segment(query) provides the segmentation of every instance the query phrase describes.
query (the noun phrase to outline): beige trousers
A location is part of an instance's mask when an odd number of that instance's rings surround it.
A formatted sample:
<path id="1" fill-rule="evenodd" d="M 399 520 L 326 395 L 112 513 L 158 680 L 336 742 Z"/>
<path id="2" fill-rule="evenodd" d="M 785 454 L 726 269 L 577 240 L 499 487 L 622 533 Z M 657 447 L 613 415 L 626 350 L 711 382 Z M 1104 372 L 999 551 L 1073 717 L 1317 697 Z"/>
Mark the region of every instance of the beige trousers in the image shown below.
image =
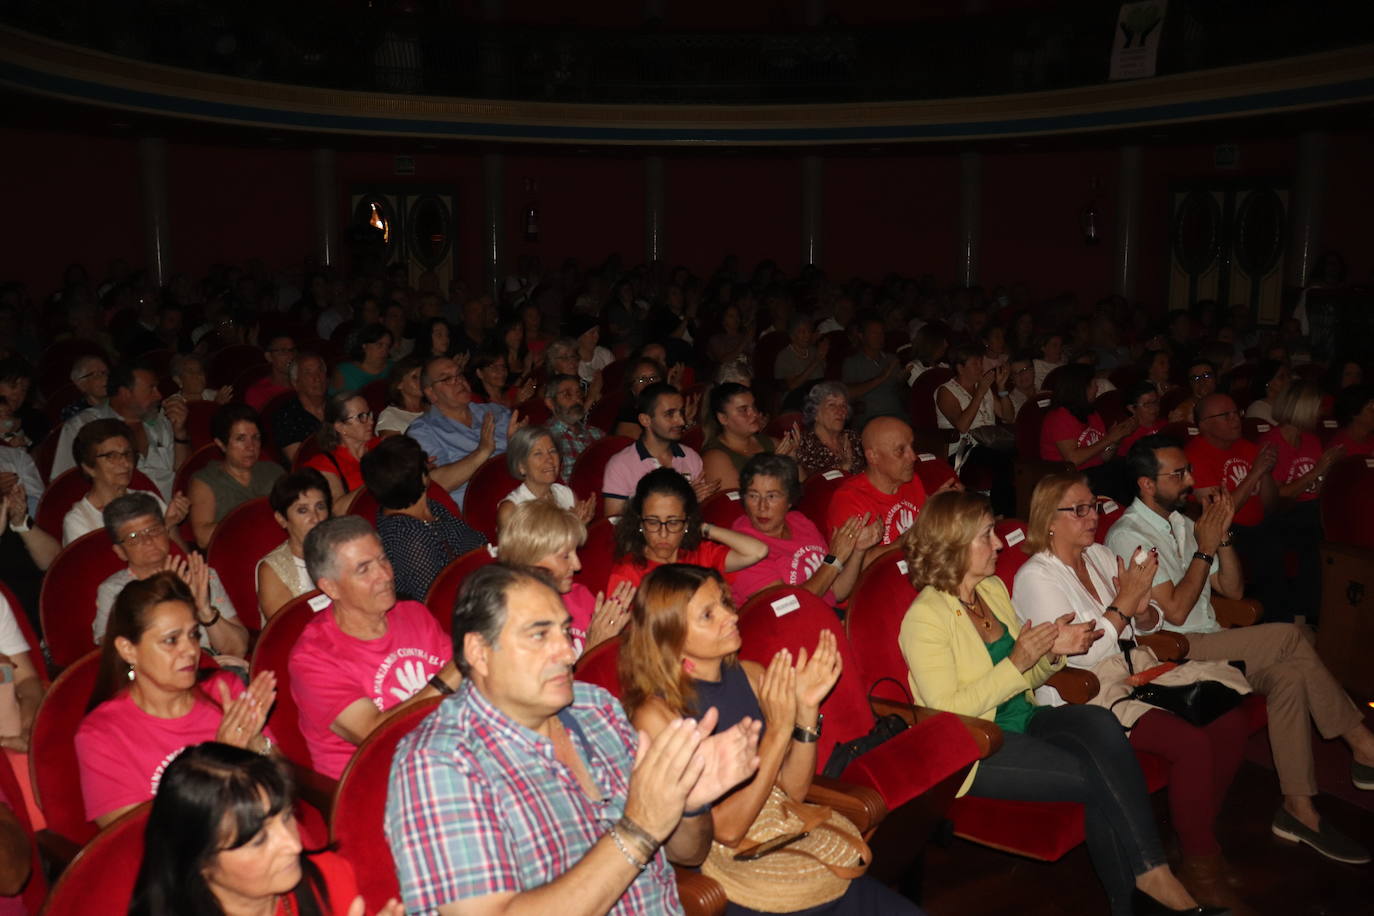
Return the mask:
<path id="1" fill-rule="evenodd" d="M 1189 658 L 1212 660 L 1244 660 L 1247 677 L 1254 690 L 1266 697 L 1270 743 L 1283 795 L 1313 796 L 1318 793 L 1311 743 L 1310 719 L 1324 738 L 1335 738 L 1349 732 L 1364 722 L 1360 712 L 1318 657 L 1305 628 L 1286 623 L 1273 623 L 1226 630 L 1209 634 L 1186 634 L 1190 645 Z"/>

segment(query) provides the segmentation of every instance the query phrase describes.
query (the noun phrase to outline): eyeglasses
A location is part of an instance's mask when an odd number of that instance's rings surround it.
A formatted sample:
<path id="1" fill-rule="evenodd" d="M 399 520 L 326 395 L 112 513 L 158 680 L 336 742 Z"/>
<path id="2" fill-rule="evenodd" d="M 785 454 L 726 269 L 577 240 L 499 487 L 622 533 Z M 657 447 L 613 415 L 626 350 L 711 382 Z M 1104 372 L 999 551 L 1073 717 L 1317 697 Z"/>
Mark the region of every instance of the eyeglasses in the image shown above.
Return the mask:
<path id="1" fill-rule="evenodd" d="M 96 459 L 105 461 L 133 463 L 134 459 L 134 452 L 131 450 L 115 450 L 94 454 Z"/>
<path id="2" fill-rule="evenodd" d="M 109 371 L 105 369 L 91 371 L 80 376 L 78 376 L 77 381 L 83 381 L 92 378 L 109 377 Z"/>
<path id="3" fill-rule="evenodd" d="M 454 383 L 461 378 L 461 375 L 455 373 L 455 374 L 445 376 L 434 379 L 429 383 L 431 386 L 446 385 Z"/>
<path id="4" fill-rule="evenodd" d="M 1180 483 L 1184 478 L 1192 473 L 1193 469 L 1192 464 L 1187 464 L 1175 470 L 1166 472 L 1161 472 L 1156 475 L 1157 478 L 1171 477 Z"/>
<path id="5" fill-rule="evenodd" d="M 662 381 L 661 376 L 655 374 L 655 375 L 637 377 L 633 381 L 636 383 L 646 384 L 656 383 Z"/>
<path id="6" fill-rule="evenodd" d="M 350 417 L 346 417 L 342 418 L 341 422 L 346 423 L 357 421 L 364 422 L 372 419 L 373 413 L 369 410 L 367 411 L 362 411 Z"/>
<path id="7" fill-rule="evenodd" d="M 1157 398 L 1153 398 L 1155 399 L 1143 400 L 1134 405 L 1138 409 L 1159 408 L 1161 401 Z"/>
<path id="8" fill-rule="evenodd" d="M 1065 512 L 1071 512 L 1076 518 L 1084 518 L 1090 513 L 1095 514 L 1099 512 L 1099 507 L 1097 503 L 1093 502 L 1064 507 L 1058 507 L 1056 511 Z"/>
<path id="9" fill-rule="evenodd" d="M 1200 418 L 1204 421 L 1217 418 L 1225 418 L 1230 419 L 1239 417 L 1240 413 L 1238 409 L 1232 409 Z"/>
<path id="10" fill-rule="evenodd" d="M 745 491 L 744 496 L 745 500 L 749 502 L 760 503 L 764 502 L 771 503 L 780 503 L 786 500 L 786 494 L 778 491 L 772 491 L 764 493 L 753 491 Z"/>
<path id="11" fill-rule="evenodd" d="M 663 529 L 672 534 L 680 533 L 685 531 L 689 519 L 677 517 L 665 519 L 661 519 L 654 517 L 646 517 L 641 520 L 641 526 L 643 531 L 656 533 Z"/>
<path id="12" fill-rule="evenodd" d="M 121 539 L 119 543 L 131 546 L 146 544 L 158 539 L 166 537 L 168 528 L 162 523 L 157 523 L 141 530 L 130 533 Z"/>
<path id="13" fill-rule="evenodd" d="M 1214 377 L 1212 372 L 1205 372 L 1198 374 L 1190 375 L 1189 378 L 1191 382 L 1198 382 L 1204 380 L 1212 379 Z"/>

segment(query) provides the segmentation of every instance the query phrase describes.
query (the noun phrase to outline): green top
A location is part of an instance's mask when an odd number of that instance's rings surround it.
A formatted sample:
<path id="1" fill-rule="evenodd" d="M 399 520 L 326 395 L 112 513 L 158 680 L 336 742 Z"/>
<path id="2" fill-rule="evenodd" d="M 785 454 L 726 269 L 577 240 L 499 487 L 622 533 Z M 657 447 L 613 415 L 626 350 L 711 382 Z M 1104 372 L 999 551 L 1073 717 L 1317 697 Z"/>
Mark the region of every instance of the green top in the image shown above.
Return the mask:
<path id="1" fill-rule="evenodd" d="M 1026 699 L 1024 692 L 1019 692 L 996 708 L 995 723 L 1005 731 L 1023 734 L 1029 722 L 1038 710 L 1037 706 Z M 987 644 L 987 649 L 995 666 L 1010 654 L 1015 643 L 1006 627 L 1000 638 L 991 644 Z"/>

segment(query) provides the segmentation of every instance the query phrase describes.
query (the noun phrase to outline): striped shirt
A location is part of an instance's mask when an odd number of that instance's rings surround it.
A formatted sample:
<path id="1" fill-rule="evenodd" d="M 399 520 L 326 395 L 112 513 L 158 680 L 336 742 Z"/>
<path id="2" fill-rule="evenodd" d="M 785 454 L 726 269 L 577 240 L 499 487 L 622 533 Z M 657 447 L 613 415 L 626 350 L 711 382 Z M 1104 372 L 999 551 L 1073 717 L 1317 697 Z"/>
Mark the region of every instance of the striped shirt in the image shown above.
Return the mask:
<path id="1" fill-rule="evenodd" d="M 599 802 L 586 797 L 573 773 L 555 758 L 554 744 L 499 711 L 468 680 L 399 745 L 390 775 L 385 830 L 398 871 L 407 914 L 436 914 L 440 906 L 491 894 L 532 890 L 554 880 L 574 867 L 623 812 L 638 738 L 617 700 L 600 687 L 576 682 L 573 703 L 558 714 L 603 795 Z M 682 913 L 674 873 L 661 848 L 647 869 L 638 876 L 609 913 L 613 915 Z"/>

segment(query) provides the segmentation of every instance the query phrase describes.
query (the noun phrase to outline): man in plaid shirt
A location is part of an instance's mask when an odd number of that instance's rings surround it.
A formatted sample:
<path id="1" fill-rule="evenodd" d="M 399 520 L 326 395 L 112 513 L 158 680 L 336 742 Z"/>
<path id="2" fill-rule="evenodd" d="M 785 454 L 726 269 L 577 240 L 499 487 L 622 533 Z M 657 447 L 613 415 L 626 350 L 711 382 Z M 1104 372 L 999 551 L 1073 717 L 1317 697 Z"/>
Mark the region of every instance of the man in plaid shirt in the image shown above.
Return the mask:
<path id="1" fill-rule="evenodd" d="M 580 380 L 577 376 L 566 374 L 550 376 L 545 387 L 545 401 L 552 413 L 552 418 L 546 426 L 555 436 L 561 455 L 561 480 L 569 482 L 575 461 L 586 448 L 604 436 L 603 431 L 585 423 L 587 410 Z"/>
<path id="2" fill-rule="evenodd" d="M 406 913 L 447 915 L 558 911 L 563 916 L 682 913 L 671 861 L 698 865 L 708 852 L 712 833 L 709 803 L 754 772 L 760 724 L 749 721 L 709 739 L 717 717 L 714 708 L 699 722 L 679 720 L 654 742 L 637 736 L 616 699 L 599 687 L 573 681 L 569 618 L 556 590 L 543 572 L 489 565 L 473 574 L 464 585 L 454 610 L 453 641 L 464 684 L 398 746 L 388 791 L 386 833 L 398 869 Z"/>

